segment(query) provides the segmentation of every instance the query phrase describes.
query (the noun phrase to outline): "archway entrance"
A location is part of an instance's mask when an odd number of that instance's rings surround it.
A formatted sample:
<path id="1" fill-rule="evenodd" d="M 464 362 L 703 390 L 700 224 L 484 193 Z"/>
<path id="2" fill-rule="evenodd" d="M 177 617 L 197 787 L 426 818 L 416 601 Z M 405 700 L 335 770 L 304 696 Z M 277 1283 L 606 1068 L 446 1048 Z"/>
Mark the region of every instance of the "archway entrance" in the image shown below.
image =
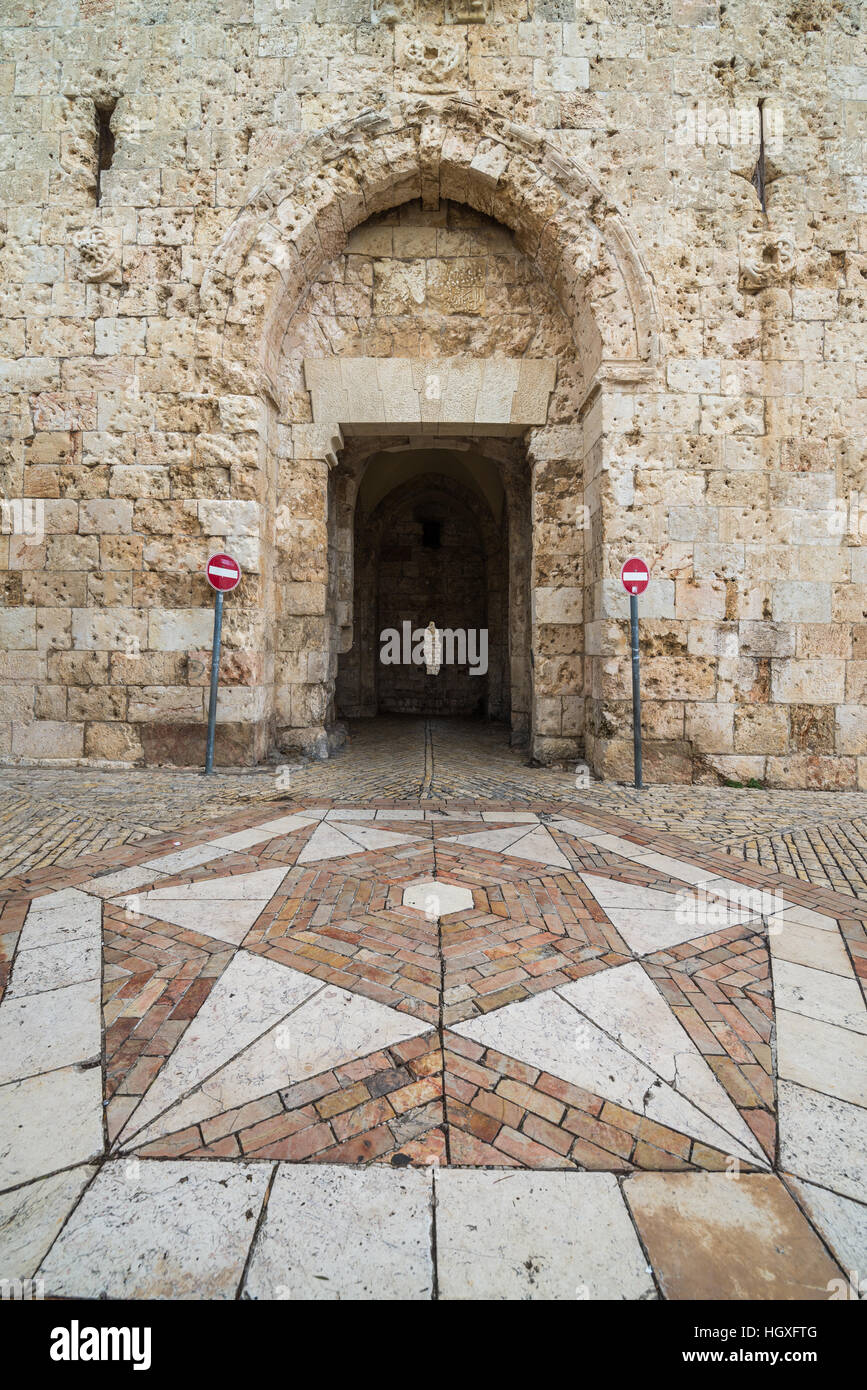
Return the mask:
<path id="1" fill-rule="evenodd" d="M 226 637 L 257 656 L 257 685 L 237 703 L 255 721 L 254 747 L 327 752 L 331 725 L 344 701 L 355 628 L 355 500 L 363 469 L 342 473 L 347 455 L 369 460 L 371 435 L 419 448 L 419 437 L 504 440 L 523 451 L 518 484 L 507 499 L 510 529 L 518 490 L 531 538 L 516 567 L 509 529 L 508 706 L 513 729 L 529 733 L 533 758 L 545 763 L 584 752 L 595 767 L 627 748 L 620 613 L 607 538 L 622 531 L 623 484 L 612 485 L 609 467 L 636 406 L 629 396 L 659 389 L 658 324 L 653 288 L 630 230 L 586 168 L 500 116 L 462 99 L 395 101 L 306 139 L 256 191 L 224 236 L 203 277 L 197 343 L 209 432 L 199 437 L 198 456 L 257 503 L 249 550 L 260 581 L 247 587 L 247 607 Z M 527 605 L 515 604 L 516 572 L 523 563 Z M 379 696 L 359 677 L 356 698 Z M 491 584 L 485 552 L 485 593 Z"/>
<path id="2" fill-rule="evenodd" d="M 510 516 L 508 493 L 512 486 L 506 451 L 500 443 L 501 462 L 485 456 L 482 447 L 385 449 L 371 457 L 358 492 L 353 530 L 354 586 L 352 644 L 339 658 L 336 693 L 337 716 L 355 718 L 383 714 L 468 717 L 510 720 L 513 706 L 511 668 L 524 673 L 529 662 L 526 640 L 528 523 L 521 527 Z M 440 668 L 434 675 L 421 660 L 420 632 L 432 621 L 440 634 Z M 522 691 L 516 688 L 515 733 L 525 733 Z M 509 607 L 516 609 L 514 632 Z"/>

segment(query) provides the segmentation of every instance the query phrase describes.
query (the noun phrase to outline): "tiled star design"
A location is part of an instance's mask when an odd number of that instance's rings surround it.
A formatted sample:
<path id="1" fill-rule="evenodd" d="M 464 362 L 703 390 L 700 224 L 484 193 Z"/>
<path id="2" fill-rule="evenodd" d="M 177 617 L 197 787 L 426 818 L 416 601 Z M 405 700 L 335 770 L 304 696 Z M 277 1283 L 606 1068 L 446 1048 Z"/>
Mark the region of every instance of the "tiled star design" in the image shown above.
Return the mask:
<path id="1" fill-rule="evenodd" d="M 773 1023 L 768 955 L 760 916 L 722 896 L 699 903 L 688 863 L 653 863 L 640 846 L 565 817 L 467 812 L 441 816 L 319 808 L 154 860 L 105 904 L 107 1095 L 110 1132 L 118 1149 L 154 1156 L 256 1156 L 321 1161 L 585 1168 L 763 1168 L 774 1153 L 775 1125 L 770 1041 Z M 707 901 L 720 907 L 722 926 L 708 931 Z"/>

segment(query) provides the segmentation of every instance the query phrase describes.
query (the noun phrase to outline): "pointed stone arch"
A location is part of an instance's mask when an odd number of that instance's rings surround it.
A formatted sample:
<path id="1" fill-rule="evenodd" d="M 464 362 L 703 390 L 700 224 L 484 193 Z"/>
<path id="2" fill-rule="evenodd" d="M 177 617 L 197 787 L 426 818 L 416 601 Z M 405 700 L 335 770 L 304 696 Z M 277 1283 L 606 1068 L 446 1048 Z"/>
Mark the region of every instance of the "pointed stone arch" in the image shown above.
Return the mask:
<path id="1" fill-rule="evenodd" d="M 593 374 L 605 369 L 638 381 L 651 380 L 658 360 L 660 325 L 654 284 L 629 226 L 588 169 L 535 134 L 466 99 L 385 101 L 381 107 L 304 139 L 281 166 L 268 173 L 217 244 L 204 273 L 196 344 L 202 366 L 212 365 L 223 380 L 256 374 L 257 384 L 280 406 L 278 360 L 284 327 L 324 264 L 341 252 L 352 229 L 373 215 L 416 198 L 435 206 L 441 197 L 466 204 L 511 228 L 520 249 L 538 265 L 553 288 L 571 324 L 575 341 Z"/>
<path id="2" fill-rule="evenodd" d="M 582 364 L 582 380 L 568 425 L 550 413 L 508 416 L 525 439 L 532 522 L 529 729 L 533 756 L 547 762 L 585 752 L 597 766 L 605 736 L 603 668 L 611 635 L 606 528 L 617 507 L 605 474 L 603 439 L 611 395 L 660 390 L 660 325 L 655 288 L 628 224 L 589 170 L 538 135 L 467 99 L 393 98 L 345 123 L 306 136 L 262 180 L 215 247 L 202 276 L 196 346 L 200 391 L 218 404 L 219 428 L 196 446 L 227 470 L 259 460 L 261 603 L 244 628 L 245 642 L 262 650 L 268 737 L 285 749 L 327 750 L 338 654 L 351 622 L 351 598 L 341 601 L 340 491 L 332 474 L 349 420 L 315 415 L 309 390 L 292 400 L 280 372 L 285 333 L 324 267 L 342 253 L 355 226 L 414 199 L 434 210 L 441 199 L 465 205 L 503 224 L 557 297 Z M 575 536 L 575 506 L 584 513 L 583 535 Z M 585 657 L 584 636 L 594 626 L 592 656 Z"/>

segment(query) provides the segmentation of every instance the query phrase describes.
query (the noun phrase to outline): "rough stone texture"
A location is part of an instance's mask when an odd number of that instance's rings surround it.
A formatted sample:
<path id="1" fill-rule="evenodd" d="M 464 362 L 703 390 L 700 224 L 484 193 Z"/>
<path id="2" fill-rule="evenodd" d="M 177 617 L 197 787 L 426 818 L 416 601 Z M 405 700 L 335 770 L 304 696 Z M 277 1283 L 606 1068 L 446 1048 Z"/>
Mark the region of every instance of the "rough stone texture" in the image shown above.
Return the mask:
<path id="1" fill-rule="evenodd" d="M 655 578 L 643 604 L 647 775 L 670 782 L 758 781 L 773 787 L 867 788 L 867 571 L 865 298 L 864 31 L 855 5 L 803 7 L 786 0 L 646 7 L 635 0 L 480 0 L 371 4 L 235 0 L 218 14 L 195 1 L 170 17 L 142 0 L 31 5 L 8 0 L 0 33 L 0 758 L 35 762 L 198 763 L 204 734 L 211 602 L 203 562 L 217 548 L 237 555 L 245 577 L 226 607 L 218 760 L 253 763 L 277 747 L 326 753 L 345 678 L 362 700 L 369 622 L 353 559 L 370 517 L 364 482 L 384 449 L 468 444 L 443 438 L 441 420 L 464 420 L 474 442 L 465 485 L 478 496 L 493 464 L 507 519 L 508 656 L 499 708 L 540 761 L 580 755 L 607 777 L 628 773 L 631 756 L 627 605 L 616 576 L 628 553 L 644 554 Z M 358 359 L 336 418 L 324 418 L 310 391 L 318 360 Z M 759 152 L 758 102 L 764 99 L 765 215 L 751 179 Z M 447 360 L 456 405 L 433 404 L 432 367 Z M 115 137 L 110 164 L 99 158 L 98 112 Z M 384 406 L 371 412 L 365 393 L 371 370 Z M 556 371 L 543 425 L 535 410 Z"/>

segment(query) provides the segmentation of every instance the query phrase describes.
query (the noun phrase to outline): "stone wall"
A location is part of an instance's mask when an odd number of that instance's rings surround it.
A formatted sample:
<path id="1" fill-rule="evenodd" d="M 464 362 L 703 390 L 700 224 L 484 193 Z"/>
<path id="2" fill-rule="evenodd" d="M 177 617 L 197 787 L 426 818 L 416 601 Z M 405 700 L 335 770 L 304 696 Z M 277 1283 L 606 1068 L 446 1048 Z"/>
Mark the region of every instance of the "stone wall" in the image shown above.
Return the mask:
<path id="1" fill-rule="evenodd" d="M 514 475 L 508 516 L 521 489 L 532 526 L 529 615 L 512 606 L 510 660 L 534 662 L 513 673 L 537 757 L 585 754 L 601 773 L 628 774 L 631 753 L 626 601 L 616 578 L 627 554 L 645 554 L 655 579 L 643 603 L 646 762 L 654 779 L 759 780 L 771 785 L 867 786 L 867 375 L 863 308 L 867 294 L 867 53 L 862 11 L 850 0 L 472 0 L 228 0 L 163 11 L 150 0 L 6 0 L 0 20 L 0 597 L 0 758 L 197 762 L 203 745 L 211 602 L 202 571 L 210 550 L 231 549 L 245 569 L 242 587 L 227 605 L 218 759 L 254 762 L 280 741 L 317 747 L 332 716 L 338 659 L 352 630 L 351 513 L 356 476 L 339 473 L 351 436 L 315 423 L 302 365 L 305 357 L 546 357 L 558 362 L 547 422 L 523 437 L 524 473 Z M 753 181 L 764 131 L 764 210 Z"/>

